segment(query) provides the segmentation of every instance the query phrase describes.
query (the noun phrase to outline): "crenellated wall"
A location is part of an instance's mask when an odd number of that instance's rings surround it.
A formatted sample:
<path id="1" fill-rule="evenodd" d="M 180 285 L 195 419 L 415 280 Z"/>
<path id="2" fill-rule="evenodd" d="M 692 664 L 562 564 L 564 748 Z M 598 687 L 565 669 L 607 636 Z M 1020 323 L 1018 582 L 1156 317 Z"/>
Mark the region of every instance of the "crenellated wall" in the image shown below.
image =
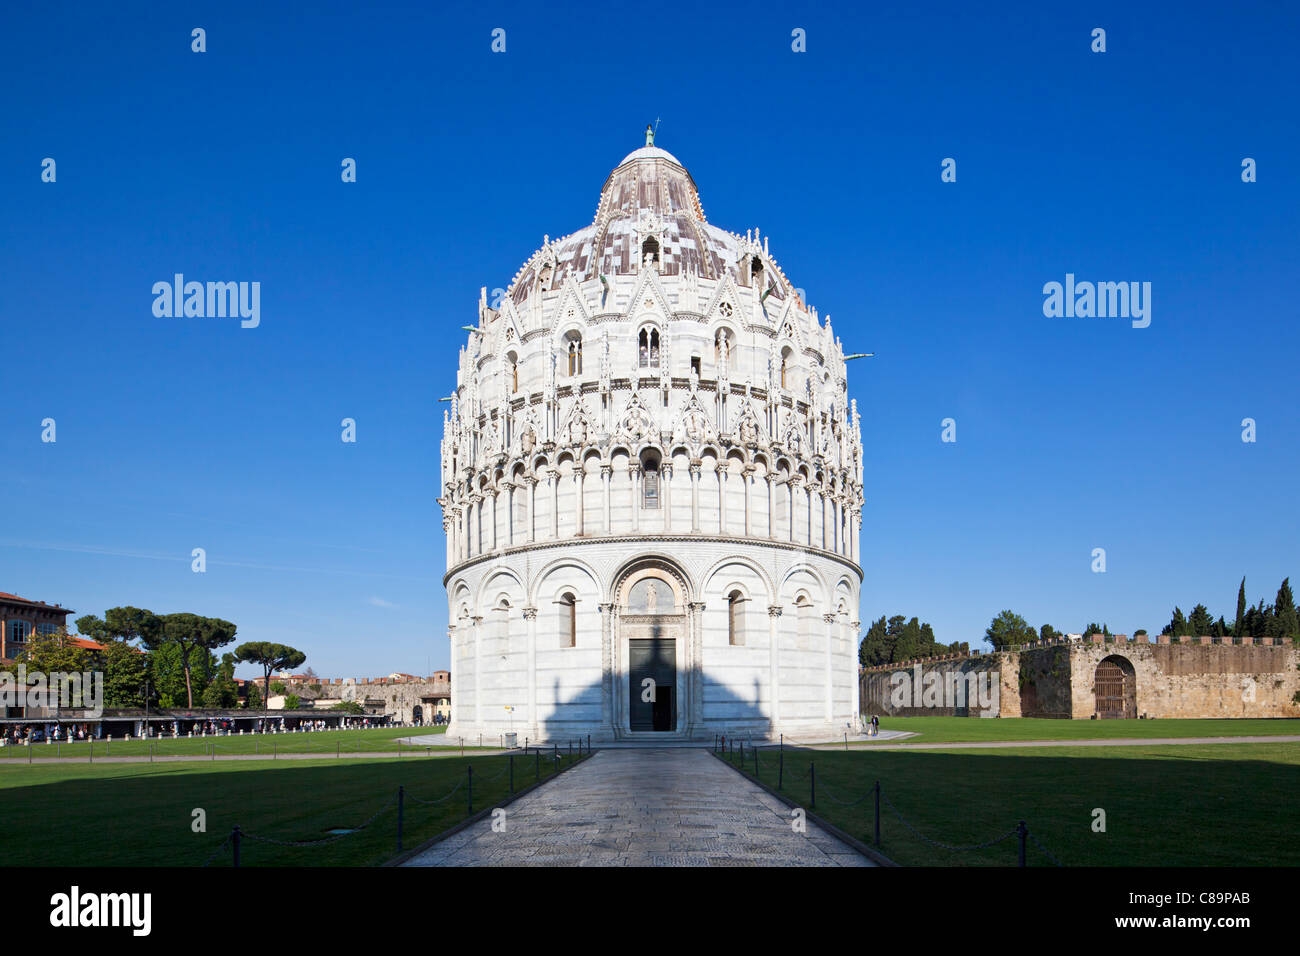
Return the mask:
<path id="1" fill-rule="evenodd" d="M 1088 719 L 1120 712 L 1130 717 L 1165 718 L 1300 718 L 1300 706 L 1295 699 L 1300 690 L 1300 649 L 1292 642 L 1215 640 L 1208 637 L 1176 639 L 1160 636 L 1153 644 L 1143 636 L 1131 641 L 1123 634 L 1110 641 L 1097 634 L 1089 641 L 1062 642 L 970 657 L 937 658 L 869 669 L 860 673 L 862 712 L 905 716 L 975 715 L 950 706 L 897 708 L 889 700 L 895 674 L 911 674 L 916 667 L 941 674 L 968 673 L 974 667 L 990 668 L 999 676 L 999 716 Z M 1098 705 L 1099 670 L 1105 661 L 1111 669 L 1116 706 Z"/>

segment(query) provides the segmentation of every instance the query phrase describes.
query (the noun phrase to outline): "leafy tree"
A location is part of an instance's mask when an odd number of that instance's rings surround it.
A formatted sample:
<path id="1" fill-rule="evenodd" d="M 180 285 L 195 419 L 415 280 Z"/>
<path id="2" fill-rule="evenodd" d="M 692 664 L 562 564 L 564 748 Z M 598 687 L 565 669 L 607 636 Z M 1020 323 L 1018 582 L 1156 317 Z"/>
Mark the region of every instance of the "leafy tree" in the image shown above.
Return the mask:
<path id="1" fill-rule="evenodd" d="M 890 650 L 887 643 L 887 628 L 886 619 L 883 615 L 872 623 L 860 643 L 859 652 L 860 663 L 865 667 L 869 667 L 887 663 L 891 659 Z"/>
<path id="2" fill-rule="evenodd" d="M 256 664 L 264 669 L 264 683 L 268 692 L 265 696 L 269 698 L 270 676 L 273 670 L 285 668 L 296 668 L 306 661 L 305 653 L 288 646 L 271 642 L 248 642 L 238 646 L 235 651 L 235 655 L 238 660 Z"/>
<path id="3" fill-rule="evenodd" d="M 1189 616 L 1188 621 L 1191 636 L 1212 635 L 1214 627 L 1214 620 L 1205 605 L 1197 604 Z"/>
<path id="4" fill-rule="evenodd" d="M 1085 638 L 1095 633 L 1100 633 L 1107 637 L 1111 635 L 1108 628 L 1104 623 L 1100 624 L 1094 622 L 1090 622 L 1082 633 Z"/>
<path id="5" fill-rule="evenodd" d="M 290 710 L 296 710 L 299 706 L 301 699 L 298 694 L 288 694 L 285 699 L 285 709 Z"/>
<path id="6" fill-rule="evenodd" d="M 893 662 L 910 660 L 924 655 L 933 644 L 932 634 L 927 642 L 918 618 L 914 617 L 907 621 L 901 615 L 890 618 L 889 627 L 891 635 L 894 639 Z"/>
<path id="7" fill-rule="evenodd" d="M 176 644 L 164 644 L 149 654 L 149 665 L 152 683 L 158 690 L 160 701 L 166 706 L 186 706 L 191 690 L 195 698 L 201 701 L 204 692 L 218 671 L 218 664 L 212 652 L 193 647 L 188 655 L 189 679 L 187 684 L 186 667 L 182 661 L 181 650 Z"/>
<path id="8" fill-rule="evenodd" d="M 246 703 L 246 707 L 250 709 L 256 709 L 262 707 L 262 695 L 260 689 L 255 682 L 250 682 L 247 686 Z"/>
<path id="9" fill-rule="evenodd" d="M 276 681 L 270 685 L 270 692 L 277 695 L 281 695 L 285 694 L 286 688 L 284 682 Z"/>
<path id="10" fill-rule="evenodd" d="M 361 704 L 355 701 L 342 701 L 329 708 L 334 711 L 340 711 L 355 715 L 359 715 L 364 713 L 364 709 Z"/>
<path id="11" fill-rule="evenodd" d="M 1006 647 L 1030 643 L 1036 638 L 1037 634 L 1024 618 L 1010 610 L 1004 610 L 994 618 L 986 630 L 985 639 L 996 651 Z"/>
<path id="12" fill-rule="evenodd" d="M 100 654 L 104 672 L 104 703 L 106 707 L 121 708 L 143 707 L 145 703 L 145 687 L 149 674 L 149 656 L 122 639 L 111 639 L 105 642 L 105 650 Z"/>
<path id="13" fill-rule="evenodd" d="M 1058 639 L 1063 635 L 1049 624 L 1043 624 L 1040 629 L 1039 634 L 1039 639 L 1046 642 Z"/>
<path id="14" fill-rule="evenodd" d="M 213 679 L 204 690 L 202 699 L 205 707 L 218 708 L 228 708 L 236 706 L 238 701 L 238 689 L 233 677 L 236 661 L 235 654 L 227 653 L 222 656 L 222 661 Z"/>
<path id="15" fill-rule="evenodd" d="M 5 664 L 2 669 L 16 674 L 19 661 L 25 665 L 28 672 L 39 671 L 49 674 L 56 672 L 74 673 L 93 669 L 96 663 L 95 655 L 85 649 L 76 646 L 69 641 L 65 630 L 61 629 L 53 633 L 46 634 L 36 633 L 29 636 L 24 650 L 13 664 Z"/>
<path id="16" fill-rule="evenodd" d="M 187 706 L 193 707 L 194 691 L 192 676 L 192 652 L 198 650 L 211 657 L 211 652 L 232 642 L 237 629 L 233 623 L 217 618 L 205 617 L 186 612 L 162 615 L 158 629 L 142 635 L 143 642 L 152 652 L 170 644 L 179 650 L 179 660 L 184 674 Z"/>
<path id="17" fill-rule="evenodd" d="M 161 619 L 151 611 L 130 606 L 108 608 L 103 619 L 90 614 L 79 618 L 75 622 L 80 634 L 105 645 L 120 642 L 144 641 L 156 635 L 161 625 Z"/>

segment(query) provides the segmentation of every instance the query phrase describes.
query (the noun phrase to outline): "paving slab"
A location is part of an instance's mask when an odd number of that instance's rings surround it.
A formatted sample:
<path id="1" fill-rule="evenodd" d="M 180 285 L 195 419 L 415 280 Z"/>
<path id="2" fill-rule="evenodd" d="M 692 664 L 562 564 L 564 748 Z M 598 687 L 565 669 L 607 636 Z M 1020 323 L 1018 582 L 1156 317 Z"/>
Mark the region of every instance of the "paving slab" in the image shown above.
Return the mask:
<path id="1" fill-rule="evenodd" d="M 407 860 L 405 866 L 874 866 L 874 862 L 807 820 L 805 833 L 795 832 L 789 807 L 713 757 L 706 749 L 604 749 L 506 807 L 505 831 L 494 832 L 491 816 Z"/>

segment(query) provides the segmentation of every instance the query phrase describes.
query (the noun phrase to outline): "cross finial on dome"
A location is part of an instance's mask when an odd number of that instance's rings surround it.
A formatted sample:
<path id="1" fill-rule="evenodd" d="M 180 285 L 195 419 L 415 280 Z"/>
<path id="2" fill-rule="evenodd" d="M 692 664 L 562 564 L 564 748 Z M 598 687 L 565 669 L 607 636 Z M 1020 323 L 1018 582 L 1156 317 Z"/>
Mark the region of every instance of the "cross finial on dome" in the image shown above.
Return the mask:
<path id="1" fill-rule="evenodd" d="M 646 146 L 653 146 L 654 144 L 655 133 L 652 126 L 648 122 L 646 129 Z"/>

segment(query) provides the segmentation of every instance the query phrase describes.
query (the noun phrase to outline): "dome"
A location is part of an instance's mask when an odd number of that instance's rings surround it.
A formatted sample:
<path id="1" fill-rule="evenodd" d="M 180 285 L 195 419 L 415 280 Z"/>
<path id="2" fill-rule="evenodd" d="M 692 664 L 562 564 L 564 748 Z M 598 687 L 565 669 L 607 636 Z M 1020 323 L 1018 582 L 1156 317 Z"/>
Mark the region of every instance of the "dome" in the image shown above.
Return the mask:
<path id="1" fill-rule="evenodd" d="M 681 166 L 681 162 L 672 154 L 661 148 L 653 146 L 644 146 L 628 154 L 618 165 L 622 166 L 635 160 L 654 159 L 663 159 Z"/>
<path id="2" fill-rule="evenodd" d="M 545 271 L 545 284 L 552 289 L 570 275 L 580 282 L 600 276 L 626 275 L 637 272 L 645 254 L 645 239 L 653 237 L 653 252 L 661 275 L 670 276 L 692 273 L 711 280 L 727 275 L 740 285 L 748 285 L 751 277 L 744 254 L 747 237 L 708 224 L 693 177 L 675 155 L 655 145 L 646 145 L 627 154 L 610 173 L 602 187 L 596 214 L 591 225 L 551 241 L 525 264 L 507 290 L 517 305 L 524 303 Z M 763 291 L 777 304 L 796 293 L 779 269 L 771 269 Z"/>

